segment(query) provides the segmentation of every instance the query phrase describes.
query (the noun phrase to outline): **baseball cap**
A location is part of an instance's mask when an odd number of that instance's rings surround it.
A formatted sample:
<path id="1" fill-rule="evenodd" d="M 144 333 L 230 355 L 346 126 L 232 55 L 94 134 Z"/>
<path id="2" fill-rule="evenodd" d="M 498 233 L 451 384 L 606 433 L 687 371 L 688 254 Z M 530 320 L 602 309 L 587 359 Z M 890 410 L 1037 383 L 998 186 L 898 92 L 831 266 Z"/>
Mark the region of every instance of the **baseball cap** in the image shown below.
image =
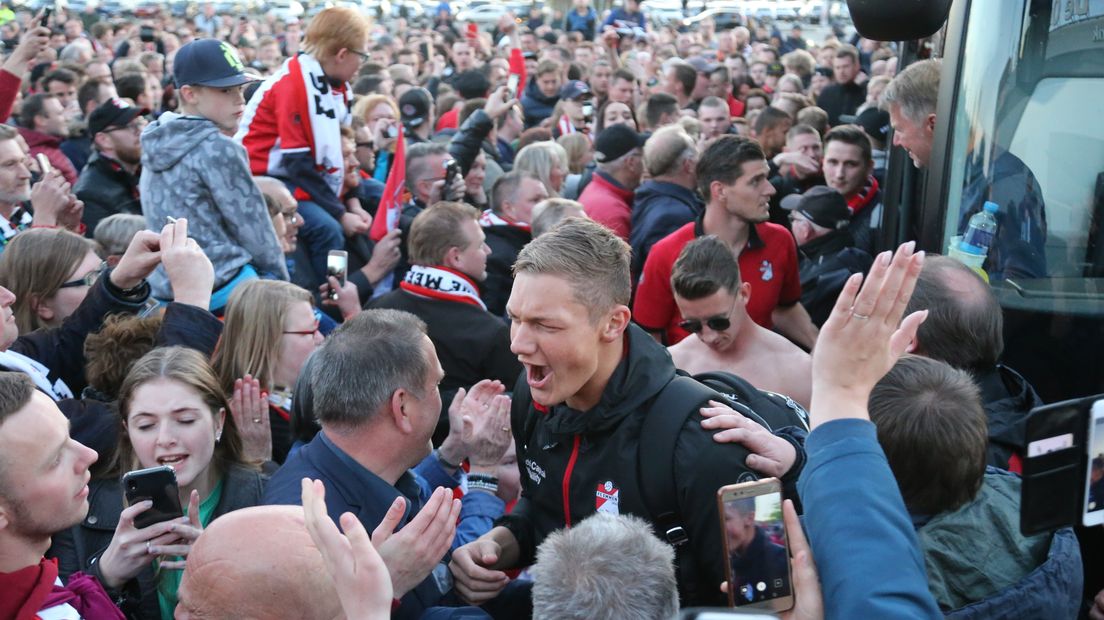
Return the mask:
<path id="1" fill-rule="evenodd" d="M 123 99 L 113 98 L 106 101 L 93 110 L 89 116 L 88 125 L 88 135 L 95 135 L 109 128 L 116 127 L 125 127 L 136 117 L 150 114 L 150 109 L 139 108 Z"/>
<path id="2" fill-rule="evenodd" d="M 864 132 L 874 139 L 880 141 L 883 145 L 887 142 L 890 126 L 890 118 L 888 112 L 877 108 L 872 107 L 865 110 L 857 116 L 854 122 L 862 128 Z"/>
<path id="3" fill-rule="evenodd" d="M 404 93 L 399 100 L 399 106 L 402 122 L 409 127 L 417 127 L 427 120 L 432 102 L 429 93 L 423 88 L 413 88 Z"/>
<path id="4" fill-rule="evenodd" d="M 174 82 L 177 88 L 187 85 L 195 85 L 222 88 L 237 86 L 256 80 L 244 72 L 245 67 L 233 46 L 215 39 L 198 39 L 183 46 L 177 51 L 174 61 Z"/>
<path id="5" fill-rule="evenodd" d="M 844 197 L 837 190 L 824 186 L 816 186 L 808 190 L 803 194 L 794 194 L 784 197 L 780 204 L 783 209 L 798 212 L 814 224 L 830 230 L 838 230 L 844 228 L 850 221 L 851 214 Z"/>
<path id="6" fill-rule="evenodd" d="M 703 73 L 707 74 L 711 73 L 716 69 L 718 65 L 701 56 L 696 56 L 691 58 L 687 62 L 699 73 Z"/>
<path id="7" fill-rule="evenodd" d="M 627 125 L 621 124 L 616 124 L 604 129 L 598 135 L 595 141 L 595 161 L 599 163 L 607 163 L 619 159 L 634 149 L 643 147 L 648 137 L 640 134 Z"/>
<path id="8" fill-rule="evenodd" d="M 585 82 L 578 80 L 570 80 L 563 85 L 559 92 L 560 99 L 571 99 L 584 98 L 592 96 L 589 86 Z"/>

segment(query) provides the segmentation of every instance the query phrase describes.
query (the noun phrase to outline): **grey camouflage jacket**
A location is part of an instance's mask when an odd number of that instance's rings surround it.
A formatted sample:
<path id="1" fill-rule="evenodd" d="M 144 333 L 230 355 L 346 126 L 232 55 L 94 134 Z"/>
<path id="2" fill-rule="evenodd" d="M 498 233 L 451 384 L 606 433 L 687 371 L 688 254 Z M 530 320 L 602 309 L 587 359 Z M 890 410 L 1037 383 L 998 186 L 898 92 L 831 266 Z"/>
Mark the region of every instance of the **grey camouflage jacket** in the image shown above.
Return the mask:
<path id="1" fill-rule="evenodd" d="M 262 194 L 252 178 L 245 149 L 231 138 L 222 134 L 213 122 L 204 118 L 167 112 L 142 132 L 142 169 L 140 184 L 142 210 L 150 230 L 160 231 L 167 221 L 166 216 L 188 219 L 188 233 L 202 247 L 214 266 L 216 290 L 236 275 L 243 266 L 250 263 L 260 274 L 288 280 L 287 266 Z M 171 287 L 162 266 L 150 278 L 153 296 L 163 299 L 172 299 Z"/>

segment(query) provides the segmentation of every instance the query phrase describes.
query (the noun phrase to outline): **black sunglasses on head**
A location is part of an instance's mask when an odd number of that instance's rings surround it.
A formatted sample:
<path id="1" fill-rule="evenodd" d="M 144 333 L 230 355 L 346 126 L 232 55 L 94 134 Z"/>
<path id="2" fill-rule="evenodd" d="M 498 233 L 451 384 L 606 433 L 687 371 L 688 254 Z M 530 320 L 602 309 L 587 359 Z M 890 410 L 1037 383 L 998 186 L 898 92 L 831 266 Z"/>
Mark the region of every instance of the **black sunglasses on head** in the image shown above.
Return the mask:
<path id="1" fill-rule="evenodd" d="M 691 320 L 684 320 L 679 323 L 679 327 L 684 330 L 691 333 L 698 333 L 702 331 L 703 327 L 703 323 L 712 330 L 719 332 L 727 330 L 731 325 L 731 321 L 729 317 L 712 317 L 704 321 L 695 319 Z"/>

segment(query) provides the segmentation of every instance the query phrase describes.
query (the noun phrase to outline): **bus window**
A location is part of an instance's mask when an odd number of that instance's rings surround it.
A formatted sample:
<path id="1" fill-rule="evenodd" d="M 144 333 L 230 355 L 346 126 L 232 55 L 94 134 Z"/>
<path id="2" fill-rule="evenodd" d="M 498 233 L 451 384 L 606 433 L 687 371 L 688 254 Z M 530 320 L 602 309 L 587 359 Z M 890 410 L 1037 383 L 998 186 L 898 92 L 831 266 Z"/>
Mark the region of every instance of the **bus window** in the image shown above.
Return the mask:
<path id="1" fill-rule="evenodd" d="M 1074 310 L 1079 304 L 1093 303 L 1099 313 L 1104 296 L 1104 269 L 1104 124 L 1101 120 L 1100 103 L 1104 97 L 1104 2 L 1035 0 L 1026 7 L 1002 0 L 973 0 L 967 25 L 960 86 L 950 130 L 950 170 L 948 204 L 943 240 L 945 250 L 966 228 L 970 219 L 988 200 L 998 204 L 998 229 L 984 266 L 992 283 L 1016 292 L 1021 304 L 1041 310 Z"/>

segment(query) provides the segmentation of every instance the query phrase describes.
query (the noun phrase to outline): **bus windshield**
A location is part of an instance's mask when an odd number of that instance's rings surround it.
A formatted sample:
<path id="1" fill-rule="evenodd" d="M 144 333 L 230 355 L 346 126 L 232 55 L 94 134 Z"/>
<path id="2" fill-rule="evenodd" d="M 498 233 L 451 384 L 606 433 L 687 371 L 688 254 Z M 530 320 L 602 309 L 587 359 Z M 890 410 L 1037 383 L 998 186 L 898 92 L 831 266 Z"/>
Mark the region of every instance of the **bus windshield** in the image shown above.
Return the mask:
<path id="1" fill-rule="evenodd" d="M 949 137 L 949 191 L 942 247 L 949 249 L 987 202 L 995 202 L 997 229 L 983 267 L 1005 306 L 1093 315 L 1104 310 L 1104 131 L 1100 108 L 1104 95 L 1104 0 L 1036 0 L 1021 4 L 1000 0 L 973 0 L 965 34 L 960 80 Z"/>

